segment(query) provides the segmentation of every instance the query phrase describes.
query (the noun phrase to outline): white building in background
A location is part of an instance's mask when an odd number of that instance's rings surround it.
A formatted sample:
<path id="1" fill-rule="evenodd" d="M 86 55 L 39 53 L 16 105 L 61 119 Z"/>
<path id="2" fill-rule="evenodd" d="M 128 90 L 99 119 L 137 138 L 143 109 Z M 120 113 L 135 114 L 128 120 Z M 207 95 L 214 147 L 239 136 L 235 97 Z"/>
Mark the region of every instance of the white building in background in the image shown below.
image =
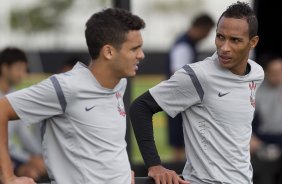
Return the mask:
<path id="1" fill-rule="evenodd" d="M 36 5 L 41 1 L 35 0 L 25 0 L 24 3 L 20 0 L 2 0 L 0 8 L 0 49 L 10 45 L 22 47 L 28 50 L 78 50 L 80 51 L 87 50 L 84 35 L 84 30 L 86 21 L 93 13 L 111 5 L 111 0 L 74 0 L 74 2 L 70 9 L 68 9 L 62 17 L 62 24 L 57 28 L 51 31 L 39 32 L 40 33 L 32 32 L 26 33 L 12 30 L 9 25 L 9 21 L 10 11 L 14 8 L 28 8 Z M 194 16 L 201 12 L 208 12 L 216 22 L 220 15 L 226 8 L 229 5 L 236 2 L 237 0 L 158 0 L 131 0 L 131 10 L 142 17 L 146 23 L 146 28 L 143 32 L 144 46 L 144 50 L 157 51 L 166 51 L 170 46 L 180 32 L 185 31 L 189 25 L 189 23 Z M 207 51 L 214 50 L 214 46 L 215 28 L 206 40 L 204 40 L 199 49 L 203 51 Z M 249 3 L 252 5 L 253 0 L 242 0 Z"/>

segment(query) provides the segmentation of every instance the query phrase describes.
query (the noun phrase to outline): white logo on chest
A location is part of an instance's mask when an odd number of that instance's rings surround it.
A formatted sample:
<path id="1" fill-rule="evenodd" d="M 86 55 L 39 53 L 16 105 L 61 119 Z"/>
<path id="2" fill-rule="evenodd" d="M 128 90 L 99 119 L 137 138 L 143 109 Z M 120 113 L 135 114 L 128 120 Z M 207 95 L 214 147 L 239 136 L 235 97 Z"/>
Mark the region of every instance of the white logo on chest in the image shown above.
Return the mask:
<path id="1" fill-rule="evenodd" d="M 123 99 L 122 95 L 118 92 L 116 94 L 116 98 L 118 103 L 117 104 L 117 108 L 120 115 L 124 117 L 126 116 L 125 107 L 124 109 Z"/>
<path id="2" fill-rule="evenodd" d="M 250 100 L 251 104 L 255 109 L 255 95 L 256 85 L 253 80 L 250 84 L 249 82 L 249 87 L 251 91 Z"/>

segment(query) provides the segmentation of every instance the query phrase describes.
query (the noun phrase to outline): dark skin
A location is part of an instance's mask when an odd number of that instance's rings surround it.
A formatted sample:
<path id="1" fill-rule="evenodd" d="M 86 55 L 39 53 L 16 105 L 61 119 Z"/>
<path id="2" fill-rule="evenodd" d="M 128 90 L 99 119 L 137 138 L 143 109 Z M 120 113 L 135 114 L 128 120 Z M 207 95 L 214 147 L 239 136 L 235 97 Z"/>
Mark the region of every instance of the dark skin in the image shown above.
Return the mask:
<path id="1" fill-rule="evenodd" d="M 222 17 L 219 21 L 216 32 L 215 44 L 217 49 L 218 57 L 220 65 L 231 72 L 236 75 L 245 75 L 249 54 L 251 49 L 255 48 L 259 40 L 259 36 L 255 36 L 250 38 L 249 33 L 249 26 L 246 19 L 239 19 Z M 148 175 L 154 179 L 156 184 L 185 184 L 190 183 L 183 180 L 173 171 L 167 169 L 160 165 L 158 166 L 153 166 L 149 168 Z"/>
<path id="2" fill-rule="evenodd" d="M 246 19 L 239 19 L 222 17 L 218 24 L 216 32 L 215 44 L 217 49 L 218 56 L 219 62 L 222 67 L 227 69 L 234 74 L 239 75 L 245 75 L 246 68 L 249 55 L 251 49 L 255 48 L 259 40 L 259 36 L 255 36 L 251 38 L 249 36 L 249 28 Z"/>

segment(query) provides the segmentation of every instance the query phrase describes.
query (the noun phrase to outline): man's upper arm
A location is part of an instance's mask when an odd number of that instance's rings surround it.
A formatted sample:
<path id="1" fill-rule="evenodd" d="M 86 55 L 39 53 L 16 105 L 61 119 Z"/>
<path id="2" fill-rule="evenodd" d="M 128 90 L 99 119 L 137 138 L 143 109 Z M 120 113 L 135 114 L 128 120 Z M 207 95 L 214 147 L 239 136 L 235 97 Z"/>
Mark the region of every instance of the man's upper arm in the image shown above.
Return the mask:
<path id="1" fill-rule="evenodd" d="M 201 102 L 201 98 L 194 83 L 194 78 L 190 78 L 192 77 L 184 70 L 180 70 L 174 74 L 169 80 L 164 81 L 148 90 L 158 104 L 166 113 L 172 117 L 174 117 L 179 113 L 183 111 L 193 105 Z"/>
<path id="2" fill-rule="evenodd" d="M 0 117 L 5 118 L 5 120 L 14 120 L 19 119 L 18 116 L 15 111 L 12 107 L 10 103 L 7 99 L 6 97 L 2 97 L 0 100 Z"/>
<path id="3" fill-rule="evenodd" d="M 32 123 L 41 122 L 41 121 L 57 115 L 63 114 L 64 112 L 61 105 L 60 96 L 59 97 L 56 90 L 56 86 L 54 86 L 50 78 L 44 80 L 37 84 L 21 90 L 11 93 L 6 96 L 12 107 L 20 119 L 24 122 L 28 123 Z M 64 94 L 67 94 L 64 92 L 69 91 L 63 81 L 64 80 L 60 80 L 59 82 Z"/>

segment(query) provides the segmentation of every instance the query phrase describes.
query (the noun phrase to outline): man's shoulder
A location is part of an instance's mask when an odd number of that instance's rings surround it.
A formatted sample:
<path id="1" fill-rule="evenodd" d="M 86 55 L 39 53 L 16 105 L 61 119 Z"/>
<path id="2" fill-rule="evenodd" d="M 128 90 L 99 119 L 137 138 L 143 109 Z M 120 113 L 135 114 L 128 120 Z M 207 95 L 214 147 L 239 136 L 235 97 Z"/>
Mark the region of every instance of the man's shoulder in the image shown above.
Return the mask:
<path id="1" fill-rule="evenodd" d="M 211 60 L 207 58 L 207 59 L 190 64 L 188 64 L 182 67 L 182 69 L 178 70 L 176 73 L 177 76 L 181 78 L 181 77 L 185 80 L 188 74 L 193 80 L 198 80 L 201 82 L 205 81 L 206 80 L 206 76 L 210 74 L 210 73 L 214 73 L 214 72 L 216 68 L 213 60 Z"/>
<path id="2" fill-rule="evenodd" d="M 82 85 L 84 82 L 85 84 L 88 79 L 89 81 L 89 76 L 88 72 L 89 72 L 87 68 L 80 66 L 77 67 L 75 67 L 71 70 L 63 73 L 55 74 L 54 76 L 59 79 L 57 80 L 63 81 L 67 83 L 71 83 L 77 85 Z"/>
<path id="3" fill-rule="evenodd" d="M 63 95 L 68 97 L 72 94 L 76 94 L 79 90 L 80 92 L 80 88 L 84 88 L 86 86 L 90 86 L 87 77 L 85 77 L 85 72 L 87 71 L 80 71 L 84 69 L 75 69 L 75 68 L 71 70 L 63 73 L 55 74 L 49 77 L 50 83 L 57 91 L 58 89 L 58 88 L 66 95 Z"/>
<path id="4" fill-rule="evenodd" d="M 258 71 L 263 72 L 264 71 L 261 65 L 260 65 L 256 62 L 253 60 L 249 59 L 248 62 L 251 66 L 253 70 L 254 69 Z"/>
<path id="5" fill-rule="evenodd" d="M 264 71 L 261 65 L 260 65 L 254 61 L 250 59 L 248 61 L 249 65 L 250 63 L 251 69 L 251 74 L 256 76 L 261 79 L 265 78 L 264 77 Z"/>
<path id="6" fill-rule="evenodd" d="M 216 67 L 216 63 L 214 58 L 213 57 L 212 55 L 211 57 L 207 57 L 204 59 L 191 64 L 189 64 L 191 68 L 193 68 L 197 70 L 197 69 L 202 71 L 203 72 L 207 72 L 215 69 Z"/>

